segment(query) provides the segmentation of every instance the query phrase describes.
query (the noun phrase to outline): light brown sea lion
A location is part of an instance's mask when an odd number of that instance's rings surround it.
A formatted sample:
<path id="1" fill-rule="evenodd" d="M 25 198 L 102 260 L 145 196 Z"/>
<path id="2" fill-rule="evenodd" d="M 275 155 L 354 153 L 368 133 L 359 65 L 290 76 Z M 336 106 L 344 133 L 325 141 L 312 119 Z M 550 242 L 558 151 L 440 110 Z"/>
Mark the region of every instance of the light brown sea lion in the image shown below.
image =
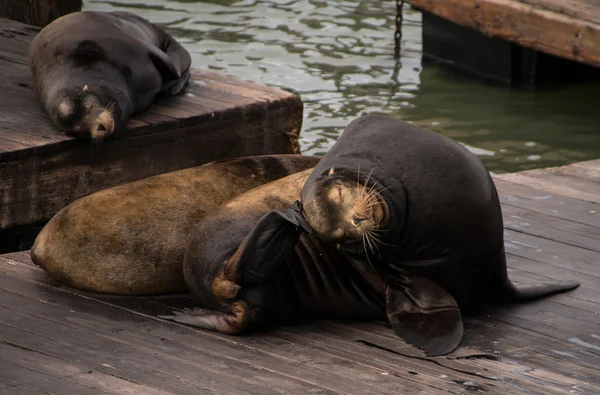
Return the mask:
<path id="1" fill-rule="evenodd" d="M 29 54 L 29 64 L 33 79 L 33 87 L 47 114 L 56 127 L 70 135 L 95 139 L 101 139 L 124 128 L 130 116 L 146 109 L 159 92 L 176 94 L 183 88 L 190 78 L 189 68 L 191 64 L 191 58 L 187 50 L 161 28 L 136 15 L 126 12 L 81 11 L 68 14 L 57 19 L 41 30 L 31 43 Z"/>
<path id="2" fill-rule="evenodd" d="M 207 214 L 223 203 L 248 190 L 277 179 L 315 166 L 319 158 L 310 156 L 288 155 L 265 155 L 212 162 L 201 166 L 159 175 L 97 192 L 75 201 L 55 215 L 45 226 L 37 237 L 31 251 L 32 260 L 53 277 L 67 284 L 81 289 L 120 295 L 140 295 L 179 292 L 187 290 L 183 275 L 182 262 L 192 229 Z"/>
<path id="3" fill-rule="evenodd" d="M 310 173 L 310 169 L 280 179 L 248 191 L 227 202 L 203 218 L 195 229 L 184 258 L 184 274 L 189 288 L 199 302 L 199 307 L 160 317 L 209 330 L 230 334 L 240 334 L 271 325 L 294 322 L 311 317 L 346 319 L 386 319 L 383 286 L 376 273 L 368 264 L 350 259 L 312 235 L 298 232 L 296 239 L 287 238 L 287 227 L 294 228 L 303 224 L 295 224 L 288 208 L 298 197 L 304 182 Z M 281 239 L 278 233 L 286 237 Z"/>

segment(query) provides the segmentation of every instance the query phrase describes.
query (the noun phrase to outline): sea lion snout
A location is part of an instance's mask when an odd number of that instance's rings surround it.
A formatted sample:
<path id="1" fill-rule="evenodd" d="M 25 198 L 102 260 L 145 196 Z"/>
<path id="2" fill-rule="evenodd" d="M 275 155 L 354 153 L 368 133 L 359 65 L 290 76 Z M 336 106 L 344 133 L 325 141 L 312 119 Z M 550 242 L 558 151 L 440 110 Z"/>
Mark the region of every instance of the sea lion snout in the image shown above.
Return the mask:
<path id="1" fill-rule="evenodd" d="M 90 137 L 94 139 L 102 139 L 113 133 L 115 129 L 115 123 L 112 112 L 114 108 L 114 105 L 109 105 L 106 110 L 100 113 L 90 131 Z"/>

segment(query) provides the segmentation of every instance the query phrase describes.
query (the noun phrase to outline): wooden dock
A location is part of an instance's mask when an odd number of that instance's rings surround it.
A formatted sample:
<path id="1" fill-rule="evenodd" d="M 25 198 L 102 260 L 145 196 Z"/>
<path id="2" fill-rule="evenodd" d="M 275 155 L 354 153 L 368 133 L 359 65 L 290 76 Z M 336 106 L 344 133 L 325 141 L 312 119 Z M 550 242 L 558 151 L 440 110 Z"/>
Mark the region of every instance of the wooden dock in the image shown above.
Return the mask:
<path id="1" fill-rule="evenodd" d="M 29 248 L 40 227 L 57 212 L 75 199 L 103 189 L 157 174 L 199 165 L 214 160 L 232 157 L 274 153 L 299 153 L 297 135 L 301 129 L 303 104 L 297 95 L 281 90 L 198 69 L 192 70 L 192 81 L 183 94 L 175 97 L 158 99 L 147 111 L 131 119 L 125 132 L 109 138 L 99 146 L 91 146 L 88 140 L 75 139 L 62 134 L 52 125 L 33 93 L 27 58 L 29 43 L 40 29 L 0 17 L 0 253 Z"/>
<path id="2" fill-rule="evenodd" d="M 462 347 L 448 356 L 429 358 L 406 346 L 383 323 L 355 323 L 321 320 L 297 326 L 283 327 L 241 337 L 232 337 L 204 331 L 156 318 L 176 307 L 193 305 L 194 301 L 186 295 L 142 298 L 115 297 L 82 292 L 57 283 L 32 264 L 26 252 L 12 253 L 0 257 L 0 394 L 19 394 L 72 393 L 77 394 L 272 394 L 338 393 L 351 394 L 584 394 L 600 394 L 600 185 L 600 159 L 552 169 L 536 170 L 495 177 L 502 201 L 511 278 L 521 283 L 576 279 L 582 283 L 577 290 L 528 303 L 490 307 L 465 319 L 466 333 Z"/>
<path id="3" fill-rule="evenodd" d="M 564 64 L 553 64 L 542 71 L 538 71 L 539 63 L 547 63 L 548 59 L 525 53 L 507 47 L 505 55 L 502 46 L 490 40 L 482 40 L 474 35 L 469 35 L 458 29 L 454 32 L 444 21 L 478 32 L 487 37 L 504 40 L 510 43 L 545 54 L 595 67 L 600 67 L 600 0 L 405 0 L 415 8 L 423 11 L 424 47 L 429 46 L 434 54 L 453 62 L 463 63 L 469 69 L 483 68 L 482 73 L 489 73 L 491 68 L 500 66 L 485 64 L 487 59 L 474 59 L 483 56 L 489 59 L 493 54 L 482 54 L 481 50 L 486 51 L 486 47 L 495 47 L 493 52 L 500 53 L 494 63 L 511 63 L 506 69 L 506 73 L 514 72 L 534 74 L 552 74 L 551 78 L 561 78 L 565 68 Z M 467 59 L 463 56 L 454 57 L 437 48 L 439 46 L 445 47 L 447 51 L 456 52 L 468 51 L 473 59 Z M 456 46 L 448 45 L 448 40 L 439 29 L 441 29 L 451 36 L 458 34 Z M 437 45 L 429 45 L 425 37 L 434 35 L 438 37 L 429 40 L 439 40 Z"/>

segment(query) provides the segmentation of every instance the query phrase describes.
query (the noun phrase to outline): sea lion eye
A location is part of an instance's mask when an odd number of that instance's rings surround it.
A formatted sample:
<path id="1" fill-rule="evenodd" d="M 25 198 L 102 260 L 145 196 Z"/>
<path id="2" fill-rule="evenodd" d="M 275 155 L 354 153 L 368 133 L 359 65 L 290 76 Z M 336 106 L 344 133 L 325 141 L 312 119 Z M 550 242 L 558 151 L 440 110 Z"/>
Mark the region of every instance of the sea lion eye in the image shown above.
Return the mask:
<path id="1" fill-rule="evenodd" d="M 361 223 L 367 219 L 368 218 L 358 217 L 354 216 L 352 220 L 352 222 L 354 226 L 358 226 Z"/>

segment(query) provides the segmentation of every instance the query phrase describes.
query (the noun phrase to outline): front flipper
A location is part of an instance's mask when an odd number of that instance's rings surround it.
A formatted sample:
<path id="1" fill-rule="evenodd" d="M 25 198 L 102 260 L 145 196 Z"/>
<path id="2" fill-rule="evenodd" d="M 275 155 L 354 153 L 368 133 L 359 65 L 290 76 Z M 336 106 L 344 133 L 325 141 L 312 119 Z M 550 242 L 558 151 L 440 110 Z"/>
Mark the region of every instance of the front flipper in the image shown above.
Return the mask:
<path id="1" fill-rule="evenodd" d="M 386 311 L 390 322 L 395 333 L 409 344 L 424 350 L 426 354 L 431 356 L 448 354 L 457 348 L 461 341 L 463 334 L 463 325 L 460 311 L 454 298 L 439 285 L 428 279 L 396 268 L 396 271 L 386 278 Z"/>
<path id="2" fill-rule="evenodd" d="M 244 240 L 234 255 L 225 265 L 224 272 L 227 279 L 243 287 L 260 285 L 265 283 L 278 266 L 286 261 L 289 254 L 293 253 L 301 232 L 309 229 L 296 209 L 291 208 L 283 211 L 272 210 L 263 216 Z"/>
<path id="3" fill-rule="evenodd" d="M 273 290 L 273 284 L 268 282 L 280 266 L 294 250 L 302 228 L 307 229 L 296 206 L 283 211 L 270 211 L 261 218 L 244 239 L 233 256 L 228 259 L 223 268 L 210 282 L 212 295 L 223 311 L 201 308 L 189 309 L 158 317 L 209 330 L 230 334 L 237 334 L 251 330 L 263 323 L 266 311 L 273 305 L 281 304 Z"/>

